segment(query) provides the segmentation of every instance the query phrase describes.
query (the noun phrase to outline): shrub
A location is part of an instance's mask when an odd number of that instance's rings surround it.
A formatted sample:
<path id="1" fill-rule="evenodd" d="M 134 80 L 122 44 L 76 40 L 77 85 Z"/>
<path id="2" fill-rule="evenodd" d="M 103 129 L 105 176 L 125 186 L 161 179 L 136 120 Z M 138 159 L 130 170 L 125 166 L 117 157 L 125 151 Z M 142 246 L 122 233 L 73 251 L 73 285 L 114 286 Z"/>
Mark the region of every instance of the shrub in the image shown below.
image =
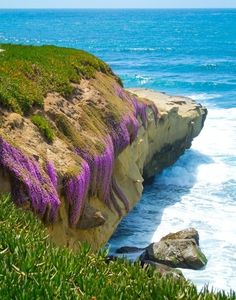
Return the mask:
<path id="1" fill-rule="evenodd" d="M 31 118 L 31 120 L 38 128 L 45 139 L 50 143 L 52 143 L 54 139 L 54 135 L 53 130 L 48 120 L 44 117 L 40 115 L 33 115 Z"/>

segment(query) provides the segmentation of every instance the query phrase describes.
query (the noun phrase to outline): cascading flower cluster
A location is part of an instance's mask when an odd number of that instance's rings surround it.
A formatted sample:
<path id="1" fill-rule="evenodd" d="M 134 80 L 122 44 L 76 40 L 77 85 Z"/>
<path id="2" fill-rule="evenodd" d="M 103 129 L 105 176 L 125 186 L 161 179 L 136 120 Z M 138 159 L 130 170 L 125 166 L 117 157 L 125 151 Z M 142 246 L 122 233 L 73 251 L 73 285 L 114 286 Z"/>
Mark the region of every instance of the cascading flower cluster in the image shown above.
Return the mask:
<path id="1" fill-rule="evenodd" d="M 49 223 L 54 222 L 56 218 L 58 209 L 60 202 L 56 190 L 48 176 L 41 170 L 36 160 L 28 158 L 20 151 L 7 142 L 0 136 L 0 166 L 10 174 L 12 181 L 12 194 L 13 200 L 17 206 L 25 207 L 28 206 L 39 216 Z"/>
<path id="2" fill-rule="evenodd" d="M 117 184 L 115 180 L 112 175 L 114 163 L 115 155 L 113 140 L 109 134 L 105 142 L 105 150 L 100 154 L 93 155 L 83 149 L 76 148 L 76 153 L 82 157 L 87 163 L 89 167 L 90 173 L 90 182 L 89 189 L 90 195 L 96 195 L 100 199 L 111 209 L 114 207 L 117 212 L 120 216 L 122 215 L 120 207 L 117 201 L 117 197 L 123 203 L 125 208 L 128 213 L 129 209 L 129 204 L 128 200 Z M 81 203 L 81 205 L 78 205 L 77 209 L 75 212 L 76 216 L 79 217 L 82 209 L 82 202 L 78 201 L 76 202 Z M 80 174 L 85 177 L 88 171 L 88 170 Z M 72 219 L 70 223 L 75 224 Z M 67 195 L 69 202 L 69 195 Z M 79 200 L 79 196 L 77 199 Z"/>
<path id="3" fill-rule="evenodd" d="M 113 144 L 114 152 L 114 156 L 116 157 L 130 144 L 134 141 L 137 136 L 139 127 L 139 123 L 137 119 L 132 115 L 125 115 L 120 121 L 116 121 L 113 116 L 111 116 L 107 117 L 106 122 L 107 127 L 108 125 L 109 131 L 109 138 L 107 138 L 108 142 Z"/>
<path id="4" fill-rule="evenodd" d="M 52 183 L 56 190 L 58 182 L 57 173 L 54 166 L 52 162 L 48 161 L 46 163 L 46 171 Z"/>
<path id="5" fill-rule="evenodd" d="M 69 208 L 69 223 L 72 228 L 78 221 L 82 211 L 84 207 L 86 197 L 87 197 L 90 181 L 90 170 L 89 166 L 86 161 L 83 161 L 82 165 L 82 169 L 79 175 L 75 176 L 71 178 L 66 182 L 65 187 L 66 199 L 68 200 Z"/>
<path id="6" fill-rule="evenodd" d="M 147 123 L 147 108 L 150 108 L 153 112 L 155 122 L 157 125 L 158 116 L 158 112 L 157 108 L 154 103 L 151 103 L 147 104 L 138 100 L 135 96 L 135 95 L 129 93 L 124 90 L 120 85 L 116 84 L 115 83 L 114 88 L 116 95 L 124 101 L 126 101 L 133 106 L 135 113 L 135 117 L 138 118 L 139 116 L 142 122 L 142 124 L 146 129 Z"/>
<path id="7" fill-rule="evenodd" d="M 123 116 L 121 120 L 117 121 L 113 115 L 106 116 L 106 125 L 109 129 L 109 132 L 103 140 L 104 150 L 100 153 L 95 154 L 90 152 L 88 149 L 76 148 L 76 153 L 88 164 L 84 164 L 84 169 L 80 174 L 69 181 L 65 187 L 66 189 L 66 197 L 71 208 L 70 210 L 69 217 L 71 226 L 74 226 L 78 221 L 83 209 L 85 200 L 89 191 L 90 195 L 96 195 L 100 199 L 111 209 L 113 207 L 120 216 L 122 215 L 121 209 L 118 203 L 118 199 L 122 202 L 127 212 L 129 211 L 129 201 L 118 185 L 113 175 L 113 170 L 115 158 L 130 144 L 134 141 L 137 136 L 139 127 L 138 117 L 140 117 L 143 126 L 147 127 L 147 107 L 151 108 L 156 122 L 158 113 L 156 106 L 151 104 L 147 104 L 138 101 L 136 97 L 126 93 L 118 84 L 115 88 L 116 95 L 124 101 L 127 101 L 134 109 L 134 114 L 129 113 Z"/>

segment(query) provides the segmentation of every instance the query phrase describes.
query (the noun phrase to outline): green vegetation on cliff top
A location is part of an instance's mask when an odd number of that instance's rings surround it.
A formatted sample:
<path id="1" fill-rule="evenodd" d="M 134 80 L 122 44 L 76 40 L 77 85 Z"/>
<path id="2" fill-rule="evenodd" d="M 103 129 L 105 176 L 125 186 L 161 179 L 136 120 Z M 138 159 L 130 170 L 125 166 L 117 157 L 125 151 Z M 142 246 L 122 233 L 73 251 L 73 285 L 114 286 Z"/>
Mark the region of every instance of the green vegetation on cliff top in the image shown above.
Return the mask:
<path id="1" fill-rule="evenodd" d="M 50 143 L 52 143 L 54 139 L 54 133 L 52 128 L 49 122 L 45 117 L 38 114 L 31 116 L 31 121 L 36 125 L 42 134 L 45 139 Z"/>
<path id="2" fill-rule="evenodd" d="M 108 264 L 106 260 L 105 252 L 97 254 L 92 253 L 88 246 L 83 246 L 79 252 L 73 253 L 67 249 L 54 246 L 48 242 L 46 233 L 44 228 L 35 217 L 31 214 L 15 208 L 8 196 L 0 197 L 0 288 L 1 300 L 5 300 L 16 299 L 20 300 L 37 299 L 91 299 L 112 300 L 122 299 L 126 300 L 141 299 L 149 300 L 153 299 L 158 300 L 213 300 L 236 299 L 235 292 L 227 295 L 223 292 L 214 293 L 205 289 L 199 293 L 193 284 L 183 279 L 177 280 L 170 277 L 166 278 L 162 278 L 151 268 L 143 270 L 137 262 L 133 264 L 123 260 L 112 261 Z"/>
<path id="3" fill-rule="evenodd" d="M 72 93 L 74 88 L 71 83 L 79 83 L 82 78 L 94 78 L 96 71 L 108 74 L 114 75 L 108 65 L 96 57 L 84 51 L 67 48 L 62 48 L 54 46 L 29 46 L 2 44 L 0 48 L 0 105 L 19 113 L 28 113 L 32 106 L 43 106 L 43 100 L 47 93 L 52 92 L 57 92 L 66 97 Z"/>

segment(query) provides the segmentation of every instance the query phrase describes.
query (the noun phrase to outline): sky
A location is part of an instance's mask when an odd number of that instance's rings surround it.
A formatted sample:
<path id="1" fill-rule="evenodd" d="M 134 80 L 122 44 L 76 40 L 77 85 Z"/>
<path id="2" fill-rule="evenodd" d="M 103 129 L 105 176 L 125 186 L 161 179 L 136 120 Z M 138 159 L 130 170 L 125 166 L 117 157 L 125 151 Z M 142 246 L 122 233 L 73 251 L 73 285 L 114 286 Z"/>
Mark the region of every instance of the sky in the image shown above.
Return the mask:
<path id="1" fill-rule="evenodd" d="M 236 0 L 0 0 L 0 8 L 236 8 Z"/>
<path id="2" fill-rule="evenodd" d="M 84 0 L 86 1 L 78 0 L 0 0 L 0 8 L 236 8 L 236 0 Z"/>

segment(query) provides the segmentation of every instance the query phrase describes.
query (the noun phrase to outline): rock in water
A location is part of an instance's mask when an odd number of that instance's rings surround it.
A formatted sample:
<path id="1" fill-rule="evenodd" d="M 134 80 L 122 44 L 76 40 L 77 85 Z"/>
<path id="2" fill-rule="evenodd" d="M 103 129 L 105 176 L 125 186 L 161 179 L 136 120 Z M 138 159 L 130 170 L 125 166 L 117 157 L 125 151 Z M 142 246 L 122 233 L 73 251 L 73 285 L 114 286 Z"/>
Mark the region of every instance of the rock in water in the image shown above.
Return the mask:
<path id="1" fill-rule="evenodd" d="M 132 246 L 125 246 L 118 248 L 116 251 L 116 253 L 120 254 L 133 253 L 139 252 L 144 250 L 147 248 L 140 248 Z"/>
<path id="2" fill-rule="evenodd" d="M 142 259 L 148 260 L 166 265 L 172 267 L 177 267 L 197 270 L 202 268 L 207 264 L 207 259 L 200 249 L 199 244 L 199 237 L 198 233 L 194 228 L 189 229 L 170 234 L 161 239 L 158 243 L 153 243 L 148 246 L 142 256 L 141 255 Z"/>
<path id="3" fill-rule="evenodd" d="M 160 273 L 163 276 L 169 276 L 173 277 L 177 279 L 184 278 L 183 274 L 180 270 L 169 267 L 163 264 L 162 264 L 147 260 L 141 260 L 141 264 L 143 268 L 150 266 L 154 268 L 155 268 L 156 272 Z"/>
<path id="4" fill-rule="evenodd" d="M 179 231 L 175 233 L 171 233 L 167 235 L 160 239 L 162 240 L 160 241 L 167 240 L 186 239 L 194 239 L 197 245 L 199 246 L 199 235 L 197 230 L 193 228 L 189 228 L 187 229 L 186 229 Z"/>

